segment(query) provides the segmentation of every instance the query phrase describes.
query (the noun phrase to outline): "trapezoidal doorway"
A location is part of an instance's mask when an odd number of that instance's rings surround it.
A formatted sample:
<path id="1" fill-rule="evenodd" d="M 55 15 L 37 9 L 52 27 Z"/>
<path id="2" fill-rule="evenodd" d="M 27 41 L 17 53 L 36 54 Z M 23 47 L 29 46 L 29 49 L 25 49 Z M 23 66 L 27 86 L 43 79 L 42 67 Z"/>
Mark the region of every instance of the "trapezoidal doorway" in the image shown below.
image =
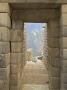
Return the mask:
<path id="1" fill-rule="evenodd" d="M 60 21 L 59 23 L 60 19 L 60 6 L 55 5 L 57 6 L 56 7 L 52 6 L 51 8 L 50 6 L 50 10 L 47 6 L 46 8 L 44 7 L 40 8 L 42 7 L 38 8 L 38 7 L 33 8 L 32 6 L 30 7 L 28 6 L 32 4 L 27 4 L 23 6 L 25 7 L 19 7 L 20 5 L 19 3 L 17 7 L 17 4 L 14 4 L 12 6 L 13 10 L 12 15 L 12 33 L 15 33 L 12 35 L 16 36 L 15 35 L 17 36 L 16 40 L 11 41 L 12 45 L 14 46 L 13 42 L 14 44 L 16 41 L 15 47 L 19 48 L 17 49 L 19 50 L 13 49 L 15 50 L 11 53 L 15 53 L 13 55 L 14 57 L 16 52 L 18 57 L 20 54 L 21 60 L 21 62 L 17 62 L 19 63 L 15 65 L 17 66 L 18 65 L 20 66 L 19 71 L 15 74 L 16 73 L 12 73 L 9 75 L 13 74 L 12 75 L 18 76 L 16 80 L 16 83 L 18 83 L 14 86 L 13 82 L 11 85 L 10 83 L 10 87 L 16 87 L 17 88 L 18 85 L 18 89 L 16 89 L 17 90 L 22 90 L 23 72 L 24 67 L 26 64 L 26 47 L 25 43 L 24 30 L 24 22 L 38 23 L 42 23 L 47 22 L 47 37 L 48 53 L 46 66 L 48 70 L 49 80 L 49 90 L 60 90 L 60 47 L 59 49 L 60 45 L 59 41 L 60 37 Z M 11 71 L 14 71 L 15 67 L 12 66 L 16 63 L 13 63 L 13 65 L 11 65 Z M 20 35 L 20 33 L 15 34 L 17 33 L 15 32 L 21 32 L 21 40 L 20 37 L 17 41 L 17 39 Z M 12 77 L 10 77 L 10 82 L 12 82 Z M 15 89 L 10 89 L 13 90 L 16 90 Z M 20 47 L 19 45 L 20 42 Z M 44 54 L 45 57 L 45 52 Z M 39 5 L 38 3 L 37 5 Z M 13 6 L 15 5 L 15 7 Z M 43 50 L 45 51 L 45 49 Z M 22 56 L 21 54 L 22 52 Z M 19 73 L 19 77 L 18 75 Z M 12 46 L 11 47 L 12 49 Z"/>

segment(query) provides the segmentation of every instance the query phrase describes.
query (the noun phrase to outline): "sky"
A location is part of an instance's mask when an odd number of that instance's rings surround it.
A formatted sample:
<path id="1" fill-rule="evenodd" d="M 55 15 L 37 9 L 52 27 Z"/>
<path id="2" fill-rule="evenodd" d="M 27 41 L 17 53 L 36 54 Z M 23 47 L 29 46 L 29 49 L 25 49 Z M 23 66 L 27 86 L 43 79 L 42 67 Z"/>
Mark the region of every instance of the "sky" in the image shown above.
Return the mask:
<path id="1" fill-rule="evenodd" d="M 42 28 L 45 24 L 46 23 L 25 23 L 25 28 L 28 30 L 35 30 L 33 29 L 41 30 Z"/>
<path id="2" fill-rule="evenodd" d="M 44 31 L 44 28 L 42 27 L 46 26 L 46 23 L 24 23 L 24 30 L 26 30 L 27 39 L 26 37 L 26 39 L 27 49 L 32 48 L 32 51 L 34 56 L 38 56 L 41 52 L 43 48 L 43 36 L 42 35 Z"/>

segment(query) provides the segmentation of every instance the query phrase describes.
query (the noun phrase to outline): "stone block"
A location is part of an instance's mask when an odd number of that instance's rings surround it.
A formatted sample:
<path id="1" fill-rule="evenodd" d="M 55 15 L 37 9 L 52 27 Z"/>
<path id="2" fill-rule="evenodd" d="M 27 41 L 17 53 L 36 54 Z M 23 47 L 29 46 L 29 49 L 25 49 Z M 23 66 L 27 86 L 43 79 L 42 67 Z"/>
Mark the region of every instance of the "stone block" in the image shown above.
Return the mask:
<path id="1" fill-rule="evenodd" d="M 6 68 L 0 68 L 0 80 L 9 80 L 10 68 L 9 64 Z"/>
<path id="2" fill-rule="evenodd" d="M 19 87 L 16 85 L 11 85 L 10 88 L 10 90 L 19 90 Z"/>
<path id="3" fill-rule="evenodd" d="M 63 13 L 62 16 L 63 23 L 62 23 L 64 26 L 67 25 L 67 13 Z"/>
<path id="4" fill-rule="evenodd" d="M 62 6 L 62 13 L 67 13 L 67 5 L 65 4 L 63 5 Z"/>
<path id="5" fill-rule="evenodd" d="M 14 53 L 22 53 L 23 45 L 23 43 L 21 42 L 11 42 L 11 52 Z"/>
<path id="6" fill-rule="evenodd" d="M 48 60 L 49 64 L 50 64 L 54 67 L 60 68 L 61 66 L 60 58 L 50 58 L 52 57 L 48 58 Z"/>
<path id="7" fill-rule="evenodd" d="M 22 90 L 22 80 L 20 78 L 19 81 L 17 81 L 18 79 L 16 81 L 12 80 L 15 81 L 11 84 L 10 85 L 10 90 Z"/>
<path id="8" fill-rule="evenodd" d="M 24 54 L 20 53 L 11 53 L 11 62 L 9 63 L 16 65 L 18 65 L 22 62 L 23 58 L 22 60 L 23 56 L 22 55 Z"/>
<path id="9" fill-rule="evenodd" d="M 56 77 L 49 77 L 49 83 L 50 81 L 49 86 L 50 89 L 51 87 L 51 90 L 58 89 L 60 89 L 60 79 Z"/>
<path id="10" fill-rule="evenodd" d="M 57 68 L 50 65 L 48 65 L 48 68 L 49 76 L 54 77 L 59 77 L 60 75 L 60 68 Z"/>
<path id="11" fill-rule="evenodd" d="M 2 27 L 3 26 L 10 27 L 11 25 L 10 17 L 8 13 L 0 13 L 0 26 Z"/>
<path id="12" fill-rule="evenodd" d="M 61 76 L 62 84 L 67 84 L 67 73 L 63 73 L 62 71 L 63 74 Z"/>
<path id="13" fill-rule="evenodd" d="M 12 29 L 15 30 L 23 30 L 24 28 L 23 29 L 24 25 L 24 24 L 21 19 L 13 19 L 12 22 Z M 17 12 L 16 14 L 14 13 L 12 14 L 15 14 L 15 18 L 17 16 Z M 22 15 L 23 15 L 23 14 L 22 13 Z"/>
<path id="14" fill-rule="evenodd" d="M 58 48 L 52 48 L 48 47 L 48 57 L 51 56 L 52 57 L 56 57 L 56 58 L 60 57 L 60 49 Z"/>
<path id="15" fill-rule="evenodd" d="M 53 29 L 48 26 L 49 27 L 47 31 L 47 34 L 48 38 L 53 38 L 51 37 L 55 38 L 58 38 L 60 34 L 60 32 L 59 27 L 56 27 Z M 56 31 L 56 32 L 55 33 L 55 31 Z"/>
<path id="16" fill-rule="evenodd" d="M 60 90 L 67 90 L 67 84 L 62 84 L 61 88 L 62 86 L 62 89 Z"/>
<path id="17" fill-rule="evenodd" d="M 35 1 L 31 0 L 27 0 L 27 3 L 59 3 L 61 1 L 57 0 L 59 1 L 50 0 L 52 1 L 48 0 L 47 1 L 45 0 L 33 0 Z M 23 1 L 24 1 L 25 0 L 23 0 Z"/>
<path id="18" fill-rule="evenodd" d="M 10 53 L 8 54 L 0 54 L 0 68 L 6 68 L 10 63 Z"/>
<path id="19" fill-rule="evenodd" d="M 5 54 L 10 53 L 10 43 L 8 42 L 0 42 L 0 54 Z"/>
<path id="20" fill-rule="evenodd" d="M 48 44 L 48 46 L 51 47 L 56 48 L 60 47 L 60 43 L 59 38 L 48 38 L 48 42 L 47 40 Z"/>
<path id="21" fill-rule="evenodd" d="M 51 31 L 52 28 L 52 31 L 55 30 L 55 28 L 59 28 L 59 23 L 60 25 L 59 20 L 57 17 L 56 19 L 49 20 L 51 21 L 48 23 L 48 29 L 49 27 Z M 54 12 L 54 14 L 55 14 L 55 13 Z M 56 31 L 54 31 L 54 32 L 55 32 Z M 58 30 L 58 32 L 59 32 L 59 31 Z"/>
<path id="22" fill-rule="evenodd" d="M 32 2 L 30 3 L 34 2 L 33 3 L 35 2 L 36 3 L 46 2 L 43 0 L 33 0 L 35 1 L 31 0 L 27 0 L 28 3 Z M 48 3 L 48 0 L 47 1 Z"/>
<path id="23" fill-rule="evenodd" d="M 20 73 L 18 74 L 11 74 L 10 77 L 10 85 L 18 85 L 20 82 Z"/>
<path id="24" fill-rule="evenodd" d="M 17 65 L 11 64 L 11 74 L 18 74 L 20 72 L 21 64 Z"/>
<path id="25" fill-rule="evenodd" d="M 61 90 L 59 89 L 54 89 L 50 88 L 50 90 Z"/>
<path id="26" fill-rule="evenodd" d="M 7 3 L 0 3 L 0 12 L 3 13 L 1 12 L 6 13 L 6 12 L 9 13 L 10 12 L 9 8 L 9 4 Z"/>
<path id="27" fill-rule="evenodd" d="M 61 57 L 64 59 L 67 59 L 67 49 L 63 49 L 63 53 Z"/>
<path id="28" fill-rule="evenodd" d="M 63 64 L 62 69 L 63 72 L 67 73 L 67 60 L 63 60 L 62 63 Z"/>
<path id="29" fill-rule="evenodd" d="M 9 41 L 10 39 L 10 32 L 8 28 L 6 27 L 0 27 L 0 41 Z"/>
<path id="30" fill-rule="evenodd" d="M 67 34 L 67 26 L 63 26 L 62 35 L 63 36 L 65 36 L 66 38 Z"/>
<path id="31" fill-rule="evenodd" d="M 9 90 L 9 81 L 7 80 L 0 80 L 0 90 Z"/>
<path id="32" fill-rule="evenodd" d="M 10 40 L 13 41 L 23 41 L 23 30 L 11 30 L 10 32 L 11 36 Z"/>
<path id="33" fill-rule="evenodd" d="M 63 48 L 67 48 L 67 37 L 63 37 L 62 40 L 62 44 L 63 42 L 62 47 Z"/>

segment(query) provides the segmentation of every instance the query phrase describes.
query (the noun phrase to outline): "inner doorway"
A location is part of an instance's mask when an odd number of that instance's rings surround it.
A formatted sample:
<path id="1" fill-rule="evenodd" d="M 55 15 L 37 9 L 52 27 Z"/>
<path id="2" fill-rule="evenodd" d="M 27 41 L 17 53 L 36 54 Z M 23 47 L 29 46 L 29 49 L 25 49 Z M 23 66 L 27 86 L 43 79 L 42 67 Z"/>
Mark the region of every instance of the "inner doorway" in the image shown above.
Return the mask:
<path id="1" fill-rule="evenodd" d="M 26 65 L 24 66 L 23 73 L 23 78 L 22 82 L 23 80 L 23 85 L 22 90 L 49 90 L 49 84 L 48 71 L 45 64 L 46 64 L 47 54 L 48 54 L 47 51 L 47 23 L 30 23 L 26 22 L 25 24 L 24 22 L 24 26 L 26 41 L 26 53 L 27 51 L 26 56 L 27 56 L 26 59 L 27 59 L 26 61 Z"/>

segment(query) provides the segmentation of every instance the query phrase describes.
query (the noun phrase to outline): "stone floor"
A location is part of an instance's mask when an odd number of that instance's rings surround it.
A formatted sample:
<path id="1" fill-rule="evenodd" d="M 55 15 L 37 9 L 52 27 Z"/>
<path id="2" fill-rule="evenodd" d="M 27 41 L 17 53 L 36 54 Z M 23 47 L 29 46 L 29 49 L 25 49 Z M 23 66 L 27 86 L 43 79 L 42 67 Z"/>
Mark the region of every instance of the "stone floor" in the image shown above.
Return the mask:
<path id="1" fill-rule="evenodd" d="M 37 60 L 37 62 L 27 61 L 27 62 L 24 68 L 23 73 L 23 81 L 22 79 L 23 83 L 22 90 L 49 90 L 49 87 L 48 89 L 49 85 L 48 83 L 49 83 L 48 77 L 48 73 L 47 70 L 45 66 L 42 62 L 41 60 Z"/>
<path id="2" fill-rule="evenodd" d="M 27 84 L 23 85 L 23 86 L 22 90 L 49 90 L 48 85 L 49 84 L 41 85 L 36 85 Z"/>

